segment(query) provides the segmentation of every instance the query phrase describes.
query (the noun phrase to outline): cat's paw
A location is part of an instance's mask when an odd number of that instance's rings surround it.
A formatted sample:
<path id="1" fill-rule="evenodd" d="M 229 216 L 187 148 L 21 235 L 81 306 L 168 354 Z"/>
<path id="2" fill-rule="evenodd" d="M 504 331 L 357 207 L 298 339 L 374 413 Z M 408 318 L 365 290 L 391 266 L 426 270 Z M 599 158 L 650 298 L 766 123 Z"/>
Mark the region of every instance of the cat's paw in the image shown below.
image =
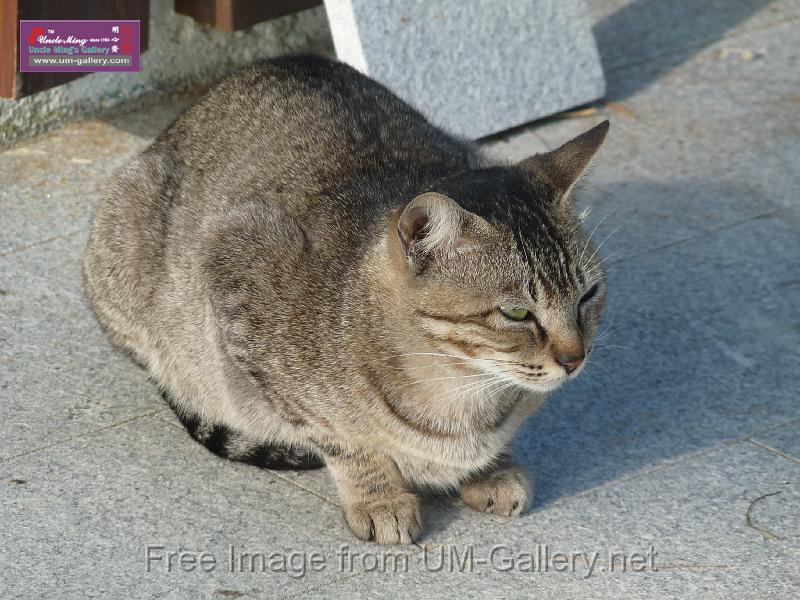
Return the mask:
<path id="1" fill-rule="evenodd" d="M 382 544 L 409 544 L 421 533 L 422 527 L 420 501 L 413 493 L 404 492 L 389 496 L 381 497 L 357 502 L 345 507 L 344 511 L 347 522 L 350 528 L 359 539 L 367 541 L 373 540 Z"/>
<path id="2" fill-rule="evenodd" d="M 480 478 L 465 483 L 460 486 L 459 492 L 462 499 L 468 506 L 477 511 L 506 516 L 519 516 L 532 504 L 533 496 L 533 480 L 529 471 L 523 467 L 511 466 L 488 474 Z"/>

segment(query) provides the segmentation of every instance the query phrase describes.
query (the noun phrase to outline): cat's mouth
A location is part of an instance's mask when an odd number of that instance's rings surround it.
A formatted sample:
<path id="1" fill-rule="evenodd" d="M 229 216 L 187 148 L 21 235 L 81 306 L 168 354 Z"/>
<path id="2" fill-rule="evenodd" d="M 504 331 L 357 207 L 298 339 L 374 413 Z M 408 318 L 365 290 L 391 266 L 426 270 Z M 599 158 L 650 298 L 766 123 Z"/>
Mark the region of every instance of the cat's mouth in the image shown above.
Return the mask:
<path id="1" fill-rule="evenodd" d="M 504 368 L 503 377 L 514 382 L 518 386 L 533 391 L 543 393 L 553 391 L 566 381 L 571 378 L 563 372 L 560 374 L 544 368 L 543 367 L 533 368 L 529 365 L 518 363 L 512 368 Z"/>
<path id="2" fill-rule="evenodd" d="M 541 393 L 552 392 L 567 381 L 573 379 L 578 376 L 583 369 L 582 365 L 570 373 L 560 368 L 555 368 L 549 369 L 541 365 L 532 365 L 517 363 L 514 368 L 509 370 L 506 375 L 513 379 L 522 387 Z"/>
<path id="3" fill-rule="evenodd" d="M 513 362 L 505 375 L 512 378 L 523 387 L 539 392 L 552 392 L 565 382 L 573 379 L 580 375 L 586 365 L 592 350 L 591 345 L 587 350 L 585 356 L 581 356 L 577 366 L 570 365 L 570 367 L 537 363 L 531 363 Z"/>

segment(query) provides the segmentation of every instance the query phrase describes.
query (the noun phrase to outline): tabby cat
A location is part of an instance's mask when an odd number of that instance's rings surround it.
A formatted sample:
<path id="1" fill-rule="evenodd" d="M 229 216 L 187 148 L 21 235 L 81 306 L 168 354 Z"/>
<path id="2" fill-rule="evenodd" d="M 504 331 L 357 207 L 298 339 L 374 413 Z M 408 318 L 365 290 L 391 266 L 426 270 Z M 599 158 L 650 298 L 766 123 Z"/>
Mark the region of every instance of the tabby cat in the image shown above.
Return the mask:
<path id="1" fill-rule="evenodd" d="M 605 301 L 604 275 L 595 249 L 573 208 L 573 188 L 607 134 L 607 121 L 553 151 L 511 165 L 489 160 L 473 145 L 443 132 L 382 86 L 343 64 L 317 57 L 295 56 L 260 62 L 237 71 L 216 86 L 118 174 L 96 211 L 85 263 L 86 294 L 108 336 L 148 370 L 193 437 L 220 456 L 273 469 L 327 467 L 338 488 L 346 520 L 356 537 L 384 543 L 409 543 L 421 534 L 419 489 L 458 490 L 465 503 L 476 510 L 501 515 L 520 515 L 532 501 L 532 480 L 525 469 L 512 463 L 509 448 L 515 432 L 553 389 L 582 371 Z"/>

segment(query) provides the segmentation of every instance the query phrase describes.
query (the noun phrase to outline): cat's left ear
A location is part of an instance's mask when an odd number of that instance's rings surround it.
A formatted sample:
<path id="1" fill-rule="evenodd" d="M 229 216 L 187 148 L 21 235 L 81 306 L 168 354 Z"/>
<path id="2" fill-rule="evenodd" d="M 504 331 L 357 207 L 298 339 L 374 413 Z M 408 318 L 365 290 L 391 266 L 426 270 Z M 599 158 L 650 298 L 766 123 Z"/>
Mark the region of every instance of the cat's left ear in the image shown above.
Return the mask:
<path id="1" fill-rule="evenodd" d="M 456 243 L 462 230 L 466 215 L 465 211 L 454 201 L 445 195 L 434 192 L 426 192 L 416 197 L 409 202 L 401 213 L 397 225 L 397 232 L 403 251 L 407 254 L 427 255 L 439 249 L 446 249 Z"/>
<path id="2" fill-rule="evenodd" d="M 397 221 L 396 233 L 400 247 L 408 263 L 417 271 L 422 270 L 429 261 L 456 248 L 463 247 L 475 242 L 481 234 L 485 235 L 491 228 L 488 223 L 476 215 L 464 209 L 448 196 L 435 192 L 426 192 L 412 199 L 401 212 Z"/>
<path id="3" fill-rule="evenodd" d="M 590 130 L 569 141 L 555 150 L 542 154 L 535 155 L 520 162 L 518 166 L 522 169 L 546 180 L 553 184 L 560 198 L 568 197 L 574 185 L 578 182 L 602 144 L 609 129 L 609 121 L 606 120 Z"/>

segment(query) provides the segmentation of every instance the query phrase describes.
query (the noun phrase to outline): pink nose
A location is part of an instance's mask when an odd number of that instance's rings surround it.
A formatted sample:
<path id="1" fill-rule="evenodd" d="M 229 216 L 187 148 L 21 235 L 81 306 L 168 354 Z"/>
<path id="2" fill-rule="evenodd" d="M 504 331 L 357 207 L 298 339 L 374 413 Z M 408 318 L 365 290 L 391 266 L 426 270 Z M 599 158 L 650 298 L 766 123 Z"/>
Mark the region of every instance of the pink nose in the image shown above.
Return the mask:
<path id="1" fill-rule="evenodd" d="M 582 352 L 579 354 L 560 354 L 555 356 L 555 361 L 564 368 L 567 374 L 570 374 L 576 370 L 582 363 L 585 358 L 585 354 Z"/>

